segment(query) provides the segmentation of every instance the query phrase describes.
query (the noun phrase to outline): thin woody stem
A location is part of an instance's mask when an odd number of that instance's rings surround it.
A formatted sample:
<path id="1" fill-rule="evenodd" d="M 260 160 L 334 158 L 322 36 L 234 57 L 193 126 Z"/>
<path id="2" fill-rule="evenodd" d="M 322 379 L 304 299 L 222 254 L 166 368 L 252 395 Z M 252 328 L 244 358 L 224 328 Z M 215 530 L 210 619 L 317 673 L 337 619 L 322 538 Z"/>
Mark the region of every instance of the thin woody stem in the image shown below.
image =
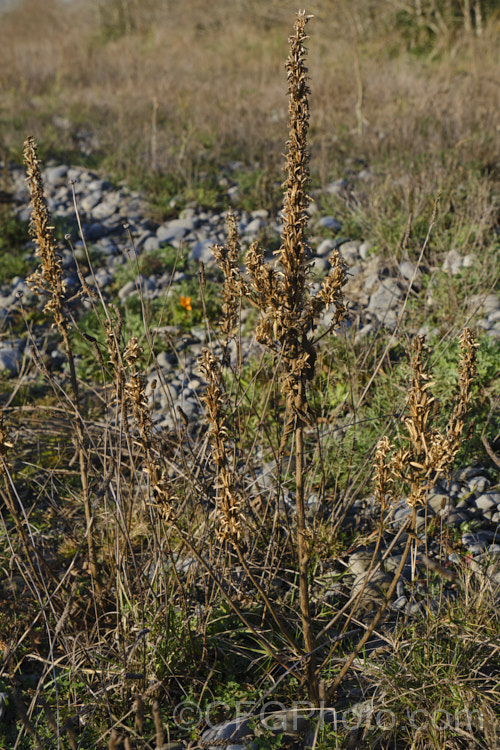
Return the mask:
<path id="1" fill-rule="evenodd" d="M 349 670 L 354 660 L 360 652 L 371 636 L 384 614 L 397 586 L 410 552 L 411 546 L 414 540 L 414 535 L 409 534 L 406 543 L 399 565 L 394 574 L 393 580 L 387 591 L 383 601 L 371 623 L 367 628 L 363 636 L 358 643 L 349 656 L 341 670 L 330 687 L 327 694 L 327 701 L 332 700 L 337 690 L 345 676 Z M 411 529 L 414 530 L 416 522 L 416 508 L 414 507 L 412 511 L 412 516 L 410 524 Z"/>
<path id="2" fill-rule="evenodd" d="M 295 435 L 296 445 L 296 497 L 298 560 L 299 566 L 299 590 L 301 617 L 305 649 L 309 655 L 307 659 L 307 668 L 309 696 L 313 703 L 319 701 L 318 682 L 315 667 L 316 662 L 314 653 L 315 645 L 310 608 L 309 589 L 309 553 L 305 517 L 304 490 L 304 438 L 302 426 L 297 426 Z"/>

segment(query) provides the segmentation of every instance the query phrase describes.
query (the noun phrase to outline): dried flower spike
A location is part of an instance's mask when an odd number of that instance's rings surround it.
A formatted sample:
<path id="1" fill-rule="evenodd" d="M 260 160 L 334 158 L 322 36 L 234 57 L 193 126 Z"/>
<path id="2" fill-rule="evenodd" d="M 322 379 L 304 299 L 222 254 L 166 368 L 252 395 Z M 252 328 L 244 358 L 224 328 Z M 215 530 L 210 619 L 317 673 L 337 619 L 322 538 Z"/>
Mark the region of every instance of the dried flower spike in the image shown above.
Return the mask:
<path id="1" fill-rule="evenodd" d="M 229 438 L 226 415 L 227 395 L 225 391 L 221 373 L 218 362 L 206 347 L 199 358 L 200 371 L 208 384 L 203 400 L 205 404 L 207 418 L 209 426 L 209 435 L 212 447 L 212 458 L 217 470 L 216 489 L 216 499 L 219 517 L 219 534 L 222 539 L 238 544 L 242 539 L 243 529 L 242 499 L 236 487 L 236 473 L 231 464 L 228 442 Z"/>
<path id="2" fill-rule="evenodd" d="M 55 325 L 61 333 L 67 329 L 67 323 L 63 310 L 63 301 L 65 293 L 65 284 L 63 279 L 61 259 L 57 253 L 57 244 L 44 193 L 43 182 L 35 141 L 31 136 L 25 141 L 24 156 L 28 185 L 31 198 L 32 214 L 30 222 L 30 232 L 37 245 L 36 254 L 41 260 L 40 268 L 27 278 L 27 284 L 34 292 L 43 292 L 49 294 L 50 298 L 45 306 L 44 310 L 53 316 Z"/>

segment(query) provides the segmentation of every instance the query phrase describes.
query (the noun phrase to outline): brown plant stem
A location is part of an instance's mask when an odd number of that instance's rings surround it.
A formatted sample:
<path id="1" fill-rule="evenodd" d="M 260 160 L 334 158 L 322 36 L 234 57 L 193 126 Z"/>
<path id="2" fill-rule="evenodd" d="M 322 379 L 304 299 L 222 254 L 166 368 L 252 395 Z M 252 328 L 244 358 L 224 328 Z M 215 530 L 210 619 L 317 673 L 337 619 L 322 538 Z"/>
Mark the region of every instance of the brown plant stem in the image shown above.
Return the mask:
<path id="1" fill-rule="evenodd" d="M 304 495 L 304 445 L 303 426 L 296 426 L 295 440 L 296 444 L 296 501 L 297 523 L 298 560 L 299 572 L 299 592 L 301 616 L 305 649 L 309 655 L 307 659 L 307 672 L 309 695 L 310 700 L 317 704 L 319 699 L 318 682 L 315 666 L 316 660 L 314 652 L 315 644 L 310 608 L 309 589 L 309 549 L 305 518 Z"/>
<path id="2" fill-rule="evenodd" d="M 336 692 L 338 688 L 351 666 L 354 660 L 367 642 L 380 621 L 394 593 L 409 555 L 412 543 L 415 535 L 409 534 L 406 543 L 399 565 L 395 572 L 393 580 L 387 591 L 383 601 L 371 623 L 367 628 L 365 633 L 347 659 L 341 670 L 328 690 L 326 697 L 327 702 L 333 700 Z M 415 529 L 417 509 L 413 506 L 410 528 Z"/>
<path id="3" fill-rule="evenodd" d="M 281 620 L 261 585 L 250 570 L 239 545 L 233 542 L 233 546 L 237 554 L 240 563 L 244 569 L 252 583 L 262 598 L 271 616 L 282 634 L 288 642 L 291 647 L 299 654 L 301 654 L 302 650 L 300 646 L 293 636 L 289 632 L 285 625 Z"/>
<path id="4" fill-rule="evenodd" d="M 79 392 L 73 355 L 68 332 L 68 319 L 65 308 L 65 283 L 63 277 L 61 260 L 57 252 L 57 244 L 45 196 L 36 143 L 31 136 L 25 142 L 24 156 L 32 208 L 32 216 L 30 224 L 30 231 L 37 245 L 36 254 L 41 258 L 41 265 L 26 281 L 34 292 L 42 292 L 50 297 L 43 310 L 51 314 L 54 324 L 62 338 L 69 366 L 71 389 L 73 398 L 72 405 L 74 412 L 74 425 L 79 463 L 82 492 L 86 523 L 86 531 L 90 570 L 96 585 L 100 588 L 98 571 L 96 547 L 92 532 L 93 521 L 88 478 L 89 467 L 85 449 L 84 426 L 80 405 Z"/>
<path id="5" fill-rule="evenodd" d="M 287 62 L 289 105 L 289 135 L 286 165 L 287 176 L 284 203 L 284 225 L 281 248 L 278 252 L 283 271 L 282 303 L 283 307 L 281 336 L 284 366 L 283 391 L 286 396 L 288 416 L 283 435 L 282 448 L 289 434 L 294 433 L 298 569 L 300 609 L 305 650 L 307 654 L 306 675 L 309 698 L 316 704 L 319 700 L 319 689 L 315 666 L 314 640 L 309 595 L 309 554 L 304 503 L 304 425 L 308 420 L 307 381 L 313 378 L 315 355 L 314 348 L 309 339 L 303 316 L 308 303 L 307 292 L 308 255 L 305 234 L 307 222 L 306 210 L 310 200 L 307 191 L 309 180 L 307 138 L 309 119 L 307 72 L 304 62 L 306 51 L 303 44 L 306 38 L 305 29 L 308 18 L 304 11 L 300 11 L 295 22 L 295 35 L 290 38 L 290 53 Z"/>

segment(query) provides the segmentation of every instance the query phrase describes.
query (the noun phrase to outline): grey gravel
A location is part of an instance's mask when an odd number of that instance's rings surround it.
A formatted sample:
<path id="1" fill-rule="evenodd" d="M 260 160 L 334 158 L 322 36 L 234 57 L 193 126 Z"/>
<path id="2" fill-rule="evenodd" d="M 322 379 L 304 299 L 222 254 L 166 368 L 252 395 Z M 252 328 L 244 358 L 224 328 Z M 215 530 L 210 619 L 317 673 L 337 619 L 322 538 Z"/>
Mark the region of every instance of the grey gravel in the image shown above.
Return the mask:
<path id="1" fill-rule="evenodd" d="M 12 376 L 17 375 L 20 371 L 22 359 L 22 354 L 19 348 L 6 346 L 6 347 L 0 349 L 0 372 L 4 372 Z"/>
<path id="2" fill-rule="evenodd" d="M 196 264 L 201 260 L 209 273 L 213 265 L 212 245 L 224 240 L 225 212 L 203 209 L 195 203 L 186 205 L 178 216 L 158 224 L 147 217 L 146 202 L 140 194 L 123 186 L 113 185 L 91 170 L 67 165 L 50 165 L 43 171 L 47 195 L 54 216 L 73 218 L 74 213 L 72 187 L 75 191 L 83 225 L 84 236 L 93 253 L 95 278 L 102 292 L 111 300 L 111 289 L 121 268 L 129 269 L 134 254 L 125 252 L 131 246 L 130 233 L 138 255 L 144 255 L 170 245 Z M 394 328 L 411 281 L 417 290 L 423 272 L 408 258 L 390 268 L 369 236 L 362 241 L 341 237 L 342 223 L 335 215 L 321 216 L 319 198 L 310 205 L 312 258 L 316 271 L 321 274 L 328 271 L 330 254 L 337 248 L 350 269 L 346 294 L 352 302 L 352 316 L 359 315 L 353 332 L 357 341 L 376 333 L 381 327 Z M 483 556 L 496 554 L 500 544 L 497 526 L 500 521 L 500 492 L 482 466 L 466 466 L 453 474 L 451 482 L 438 482 L 429 492 L 427 513 L 419 511 L 417 529 L 421 537 L 425 536 L 426 525 L 437 514 L 435 522 L 459 530 L 462 554 L 471 554 L 480 571 L 484 566 Z M 156 429 L 171 429 L 185 420 L 195 430 L 202 413 L 200 398 L 205 386 L 199 375 L 197 357 L 207 339 L 203 326 L 186 336 L 173 326 L 165 326 L 158 334 L 163 340 L 175 344 L 171 351 L 158 353 L 157 361 L 159 372 L 151 370 L 148 374 L 149 384 L 155 378 L 161 379 L 151 397 Z M 158 297 L 196 272 L 180 263 L 173 277 L 171 271 L 124 282 L 115 294 L 121 301 L 136 297 L 138 280 L 147 300 Z M 263 231 L 279 240 L 282 224 L 280 213 L 273 215 L 263 209 L 241 213 L 238 219 L 242 235 L 242 251 Z M 470 298 L 471 311 L 479 313 L 478 324 L 495 340 L 500 339 L 500 300 L 496 294 Z M 22 279 L 16 278 L 0 286 L 0 317 L 5 323 L 19 304 L 18 293 L 23 293 L 23 303 L 45 304 L 33 296 Z M 402 534 L 399 542 L 367 587 L 366 604 L 376 600 L 387 586 L 400 558 L 406 536 Z M 372 555 L 370 550 L 354 550 L 345 562 L 345 578 L 352 592 L 359 591 Z M 0 368 L 11 377 L 18 377 L 24 356 L 23 346 L 14 340 L 4 340 L 0 349 Z M 410 592 L 412 569 L 406 566 L 392 606 L 398 611 L 415 612 L 421 608 Z M 24 173 L 20 168 L 10 168 L 17 214 L 23 220 L 29 220 L 28 198 Z M 463 256 L 452 247 L 445 256 L 441 270 L 452 274 L 465 273 L 477 262 L 473 254 Z M 276 467 L 263 462 L 248 492 L 265 492 L 276 483 Z M 387 521 L 387 533 L 395 533 L 407 520 L 410 511 L 402 497 Z M 72 256 L 67 248 L 61 248 L 63 266 L 71 293 L 77 293 L 79 286 Z M 365 516 L 375 518 L 378 511 L 366 498 L 348 512 L 346 522 L 354 524 Z M 326 186 L 326 192 L 342 196 L 349 191 L 348 182 L 342 177 Z M 316 495 L 308 498 L 308 519 L 311 524 L 316 514 L 322 512 L 322 498 Z M 73 223 L 72 242 L 80 262 L 85 263 L 86 256 L 77 227 Z M 57 347 L 48 353 L 54 367 L 62 366 L 64 357 Z M 236 200 L 240 190 L 228 180 L 227 185 L 228 200 Z M 324 588 L 334 598 L 340 584 L 329 579 Z M 256 352 L 254 341 L 242 340 L 244 353 Z M 283 496 L 283 507 L 293 505 L 293 494 Z M 461 565 L 462 557 L 458 554 L 449 564 Z M 434 305 L 431 283 L 427 300 Z M 92 275 L 87 273 L 86 282 L 94 286 Z M 387 541 L 384 531 L 381 554 Z M 25 251 L 33 255 L 31 244 Z"/>

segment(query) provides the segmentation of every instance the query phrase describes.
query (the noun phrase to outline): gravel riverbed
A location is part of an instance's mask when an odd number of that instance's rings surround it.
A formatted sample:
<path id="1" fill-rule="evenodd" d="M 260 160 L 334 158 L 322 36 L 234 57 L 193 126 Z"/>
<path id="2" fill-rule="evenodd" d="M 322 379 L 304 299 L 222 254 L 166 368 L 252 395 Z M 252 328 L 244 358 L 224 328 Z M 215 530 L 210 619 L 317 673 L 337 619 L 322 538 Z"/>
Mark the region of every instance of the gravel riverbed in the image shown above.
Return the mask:
<path id="1" fill-rule="evenodd" d="M 128 266 L 131 237 L 138 257 L 167 246 L 182 247 L 189 261 L 203 261 L 208 277 L 214 268 L 211 246 L 225 242 L 225 212 L 208 211 L 193 203 L 184 207 L 175 218 L 158 224 L 147 217 L 147 204 L 141 193 L 115 186 L 86 168 L 52 164 L 43 171 L 48 206 L 55 220 L 67 225 L 77 258 L 84 261 L 84 247 L 75 222 L 74 191 L 86 241 L 92 249 L 95 279 L 89 274 L 85 280 L 91 287 L 97 283 L 107 301 L 124 301 L 138 294 L 138 280 L 146 300 L 158 299 L 186 280 L 185 269 L 157 273 L 130 280 L 117 289 L 115 281 L 119 269 Z M 500 489 L 492 475 L 482 466 L 464 466 L 445 481 L 439 481 L 429 493 L 427 508 L 420 510 L 417 531 L 421 532 L 423 552 L 406 565 L 391 606 L 392 615 L 414 614 L 437 604 L 428 595 L 424 579 L 419 579 L 417 571 L 432 568 L 437 560 L 451 597 L 457 569 L 464 566 L 500 589 Z M 349 266 L 350 279 L 345 291 L 351 307 L 350 327 L 356 337 L 368 336 L 382 327 L 393 332 L 406 298 L 420 288 L 422 270 L 408 260 L 394 266 L 375 253 L 369 236 L 363 241 L 342 240 L 342 223 L 334 216 L 321 215 L 316 200 L 310 205 L 310 241 L 314 269 L 319 275 L 328 269 L 328 256 L 337 247 Z M 370 569 L 375 547 L 368 542 L 337 563 L 336 569 L 319 571 L 313 586 L 313 604 L 319 608 L 347 593 L 351 595 L 364 588 L 361 608 L 368 612 L 376 608 L 401 557 L 407 534 L 403 533 L 393 542 L 410 512 L 403 499 L 388 515 L 375 566 Z M 158 363 L 168 388 L 157 389 L 151 402 L 156 429 L 172 430 L 179 406 L 188 421 L 200 420 L 200 398 L 205 384 L 199 373 L 197 359 L 208 339 L 203 325 L 179 332 L 172 325 L 167 332 L 176 342 L 175 352 L 159 352 Z M 281 218 L 262 209 L 238 214 L 243 249 L 263 235 L 277 242 L 281 231 Z M 4 281 L 0 287 L 0 319 L 5 330 L 21 304 L 27 309 L 44 304 L 33 295 L 21 277 Z M 29 345 L 24 337 L 6 338 L 0 340 L 0 369 L 12 378 L 29 377 Z M 479 316 L 475 324 L 495 340 L 500 340 L 500 300 L 495 294 L 469 301 Z M 29 222 L 30 215 L 24 170 L 13 166 L 9 170 L 11 202 L 20 219 Z M 69 297 L 81 288 L 72 251 L 61 242 L 61 255 Z M 380 512 L 370 497 L 355 502 L 344 521 L 355 526 Z M 454 530 L 456 543 L 453 551 L 441 542 L 426 543 L 424 529 L 431 520 L 443 528 Z M 450 249 L 441 268 L 453 275 L 477 263 L 474 255 L 463 256 Z M 327 185 L 326 191 L 341 195 L 350 189 L 345 178 Z M 57 344 L 48 353 L 55 369 L 65 361 Z M 237 199 L 238 187 L 228 183 L 228 203 Z M 371 174 L 366 169 L 349 179 L 368 182 Z M 196 562 L 187 558 L 180 563 L 189 570 Z M 266 485 L 265 466 L 257 479 Z M 212 733 L 207 739 L 221 740 L 223 734 Z M 32 244 L 25 249 L 36 263 Z M 249 350 L 255 345 L 250 339 L 244 343 Z M 314 513 L 314 498 L 310 498 L 310 513 Z M 151 380 L 157 376 L 153 368 L 147 377 Z"/>
<path id="2" fill-rule="evenodd" d="M 225 213 L 206 210 L 195 204 L 184 207 L 177 217 L 159 224 L 147 218 L 147 204 L 142 195 L 123 186 L 118 188 L 87 168 L 64 165 L 46 166 L 43 177 L 49 209 L 56 220 L 67 221 L 77 258 L 84 259 L 83 243 L 75 220 L 74 192 L 85 239 L 95 259 L 95 279 L 89 274 L 85 281 L 90 285 L 98 284 L 106 299 L 112 300 L 111 289 L 118 269 L 131 263 L 126 248 L 131 246 L 131 237 L 137 254 L 141 256 L 165 246 L 183 247 L 190 261 L 203 261 L 208 275 L 214 266 L 211 249 L 214 243 L 225 243 Z M 342 224 L 333 216 L 320 215 L 314 199 L 310 207 L 310 243 L 314 268 L 320 273 L 327 270 L 329 253 L 337 246 L 349 267 L 350 278 L 345 291 L 351 307 L 350 324 L 359 338 L 380 328 L 393 329 L 406 296 L 414 286 L 418 288 L 421 270 L 408 260 L 393 268 L 377 255 L 371 253 L 372 241 L 354 241 L 335 238 L 342 230 Z M 482 560 L 489 554 L 496 556 L 500 551 L 495 528 L 500 520 L 500 495 L 480 467 L 464 467 L 447 487 L 438 486 L 429 503 L 428 513 L 439 516 L 451 525 L 473 524 L 474 532 L 464 532 L 462 542 L 471 554 Z M 199 326 L 183 333 L 176 346 L 176 353 L 160 352 L 157 359 L 169 389 L 159 389 L 151 403 L 157 428 L 171 428 L 179 406 L 189 420 L 198 421 L 200 414 L 200 396 L 205 385 L 199 373 L 197 359 L 207 340 L 206 328 Z M 281 230 L 280 215 L 271 216 L 264 209 L 238 215 L 243 249 L 263 233 L 278 240 Z M 0 317 L 5 323 L 20 304 L 43 306 L 44 301 L 34 297 L 22 278 L 14 278 L 0 286 Z M 500 339 L 500 299 L 491 293 L 482 299 L 472 300 L 480 315 L 476 325 L 495 340 Z M 145 299 L 156 299 L 182 282 L 186 274 L 181 270 L 155 274 L 139 279 Z M 31 216 L 24 169 L 12 166 L 9 171 L 13 204 L 20 219 L 27 222 Z M 25 353 L 26 339 L 0 341 L 0 368 L 15 378 L 19 373 Z M 61 254 L 69 296 L 81 287 L 72 251 L 61 242 Z M 443 268 L 453 274 L 476 263 L 474 255 L 462 256 L 451 250 L 444 260 Z M 122 301 L 137 295 L 137 278 L 126 283 L 114 293 Z M 326 187 L 326 191 L 341 195 L 350 189 L 347 180 L 339 179 Z M 408 513 L 404 500 L 394 513 L 391 523 L 398 525 Z M 237 197 L 238 185 L 230 185 L 227 190 L 229 203 Z M 365 169 L 350 180 L 369 181 L 370 173 Z M 56 348 L 51 353 L 55 366 L 63 358 Z M 369 507 L 364 503 L 352 509 L 354 514 Z M 36 265 L 33 248 L 29 243 L 27 249 Z M 324 238 L 325 228 L 331 232 L 332 238 Z M 404 601 L 402 592 L 397 605 L 403 607 Z M 358 576 L 362 574 L 358 564 L 355 569 Z M 245 344 L 249 350 L 253 343 L 249 340 Z M 484 529 L 478 528 L 478 522 L 484 522 Z M 157 376 L 152 368 L 150 380 Z M 177 334 L 173 326 L 169 335 Z"/>

